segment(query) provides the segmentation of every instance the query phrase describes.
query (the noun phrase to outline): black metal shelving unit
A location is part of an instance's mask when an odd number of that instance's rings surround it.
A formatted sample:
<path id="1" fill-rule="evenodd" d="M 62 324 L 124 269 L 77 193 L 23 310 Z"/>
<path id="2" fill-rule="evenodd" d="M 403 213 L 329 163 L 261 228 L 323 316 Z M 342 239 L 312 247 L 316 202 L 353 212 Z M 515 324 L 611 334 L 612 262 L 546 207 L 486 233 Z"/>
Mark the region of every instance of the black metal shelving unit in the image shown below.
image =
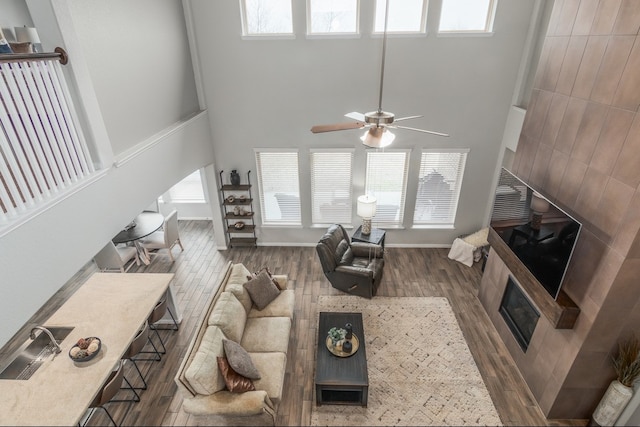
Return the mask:
<path id="1" fill-rule="evenodd" d="M 224 170 L 219 172 L 221 187 L 223 217 L 225 221 L 226 234 L 228 241 L 229 247 L 240 246 L 257 246 L 256 228 L 254 220 L 253 199 L 252 197 L 250 175 L 251 171 L 247 171 L 247 184 L 234 185 L 228 184 L 224 184 L 223 175 Z M 244 209 L 245 214 L 235 212 L 236 208 Z M 240 228 L 237 224 L 245 224 Z"/>

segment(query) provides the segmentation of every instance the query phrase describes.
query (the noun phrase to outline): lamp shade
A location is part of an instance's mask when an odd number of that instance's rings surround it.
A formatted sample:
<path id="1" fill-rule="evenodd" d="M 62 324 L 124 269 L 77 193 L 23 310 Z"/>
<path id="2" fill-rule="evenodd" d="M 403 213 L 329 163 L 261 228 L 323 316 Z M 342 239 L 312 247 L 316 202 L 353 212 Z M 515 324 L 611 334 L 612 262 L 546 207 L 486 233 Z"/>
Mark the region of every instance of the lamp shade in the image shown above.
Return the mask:
<path id="1" fill-rule="evenodd" d="M 366 131 L 360 139 L 361 139 L 364 145 L 373 148 L 382 148 L 387 146 L 391 144 L 395 139 L 395 135 L 385 127 L 381 127 L 375 126 Z"/>
<path id="2" fill-rule="evenodd" d="M 25 27 L 14 27 L 17 42 L 22 42 L 41 43 L 37 30 L 33 27 L 29 27 L 23 26 Z"/>
<path id="3" fill-rule="evenodd" d="M 357 203 L 357 215 L 362 218 L 373 218 L 376 213 L 376 198 L 368 195 L 358 196 Z"/>
<path id="4" fill-rule="evenodd" d="M 538 193 L 534 192 L 531 199 L 531 204 L 530 206 L 532 211 L 539 213 L 544 213 L 548 212 L 550 206 L 548 201 L 544 198 Z"/>

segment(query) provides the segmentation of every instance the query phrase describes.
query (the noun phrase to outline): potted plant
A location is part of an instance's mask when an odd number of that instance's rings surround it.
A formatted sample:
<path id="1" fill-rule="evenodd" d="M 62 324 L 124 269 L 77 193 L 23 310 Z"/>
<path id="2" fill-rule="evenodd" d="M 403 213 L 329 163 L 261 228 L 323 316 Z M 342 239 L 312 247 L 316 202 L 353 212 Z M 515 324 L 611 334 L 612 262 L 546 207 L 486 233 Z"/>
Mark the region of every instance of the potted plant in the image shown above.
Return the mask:
<path id="1" fill-rule="evenodd" d="M 334 348 L 345 338 L 346 334 L 346 330 L 342 328 L 333 327 L 328 331 L 328 335 L 331 340 L 332 344 Z"/>
<path id="2" fill-rule="evenodd" d="M 617 378 L 612 381 L 600 402 L 594 412 L 592 418 L 599 425 L 613 425 L 620 415 L 633 395 L 633 385 L 640 375 L 640 341 L 633 335 L 629 340 L 620 343 L 617 356 L 613 358 L 613 365 Z"/>

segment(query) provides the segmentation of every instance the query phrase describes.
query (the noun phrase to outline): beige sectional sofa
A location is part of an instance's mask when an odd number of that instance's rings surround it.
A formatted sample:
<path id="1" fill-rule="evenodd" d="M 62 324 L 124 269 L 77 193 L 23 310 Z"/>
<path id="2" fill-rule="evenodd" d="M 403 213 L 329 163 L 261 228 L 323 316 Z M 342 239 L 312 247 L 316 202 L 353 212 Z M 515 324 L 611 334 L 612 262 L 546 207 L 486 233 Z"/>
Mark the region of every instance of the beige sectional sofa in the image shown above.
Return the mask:
<path id="1" fill-rule="evenodd" d="M 183 407 L 186 412 L 203 418 L 200 422 L 209 425 L 274 425 L 278 407 L 282 398 L 289 341 L 294 311 L 294 291 L 286 289 L 287 276 L 274 276 L 282 290 L 276 299 L 260 310 L 254 305 L 248 292 L 243 285 L 251 273 L 243 264 L 234 264 L 230 262 L 223 273 L 219 286 L 210 299 L 177 374 L 175 380 L 184 397 Z M 218 356 L 224 356 L 223 342 L 225 338 L 239 343 L 249 353 L 262 378 L 254 381 L 256 390 L 242 393 L 233 393 L 227 390 L 216 360 Z"/>

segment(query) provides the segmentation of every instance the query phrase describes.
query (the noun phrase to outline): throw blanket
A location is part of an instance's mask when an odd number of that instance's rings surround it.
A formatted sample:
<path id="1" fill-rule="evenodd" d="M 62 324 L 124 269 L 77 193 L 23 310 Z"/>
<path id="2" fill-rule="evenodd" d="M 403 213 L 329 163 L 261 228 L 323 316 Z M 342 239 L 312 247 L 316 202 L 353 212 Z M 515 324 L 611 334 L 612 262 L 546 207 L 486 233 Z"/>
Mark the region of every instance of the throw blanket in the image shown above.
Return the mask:
<path id="1" fill-rule="evenodd" d="M 453 243 L 448 255 L 448 258 L 458 261 L 467 266 L 470 267 L 473 265 L 474 259 L 474 252 L 476 247 L 466 242 L 462 239 L 456 238 Z"/>

